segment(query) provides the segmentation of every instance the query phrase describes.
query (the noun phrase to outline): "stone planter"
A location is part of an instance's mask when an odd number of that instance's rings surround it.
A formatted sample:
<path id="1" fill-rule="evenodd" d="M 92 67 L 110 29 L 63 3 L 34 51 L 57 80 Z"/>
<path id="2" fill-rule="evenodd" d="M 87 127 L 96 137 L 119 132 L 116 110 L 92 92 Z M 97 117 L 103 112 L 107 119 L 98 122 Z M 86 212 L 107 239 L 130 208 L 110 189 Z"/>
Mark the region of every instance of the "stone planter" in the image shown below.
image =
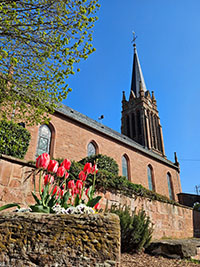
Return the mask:
<path id="1" fill-rule="evenodd" d="M 65 266 L 69 267 L 90 266 L 120 266 L 120 227 L 118 215 L 110 214 L 70 215 L 40 214 L 42 213 L 18 213 L 9 212 L 0 214 L 0 266 Z"/>

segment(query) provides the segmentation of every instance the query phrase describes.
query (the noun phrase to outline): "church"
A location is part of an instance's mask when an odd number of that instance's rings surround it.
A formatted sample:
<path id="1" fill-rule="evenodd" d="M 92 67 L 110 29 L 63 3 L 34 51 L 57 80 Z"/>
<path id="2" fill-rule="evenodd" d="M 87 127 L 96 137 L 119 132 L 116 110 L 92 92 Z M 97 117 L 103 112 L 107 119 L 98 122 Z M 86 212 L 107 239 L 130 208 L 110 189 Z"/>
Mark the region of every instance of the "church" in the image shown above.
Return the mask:
<path id="1" fill-rule="evenodd" d="M 67 159 L 78 161 L 87 156 L 98 154 L 103 154 L 113 158 L 118 163 L 119 169 L 119 174 L 124 176 L 133 183 L 140 184 L 149 189 L 166 196 L 173 200 L 178 201 L 177 194 L 181 192 L 180 173 L 179 164 L 175 154 L 175 162 L 169 161 L 165 154 L 164 144 L 161 124 L 157 107 L 157 103 L 153 91 L 151 93 L 147 90 L 144 79 L 135 43 L 134 46 L 134 51 L 132 75 L 132 81 L 130 90 L 130 94 L 127 98 L 124 91 L 122 101 L 121 134 L 88 117 L 62 104 L 57 108 L 55 112 L 51 117 L 51 121 L 48 125 L 44 125 L 28 127 L 31 137 L 30 145 L 24 160 L 35 160 L 36 156 L 44 152 L 49 153 L 51 157 L 56 158 L 69 158 Z"/>

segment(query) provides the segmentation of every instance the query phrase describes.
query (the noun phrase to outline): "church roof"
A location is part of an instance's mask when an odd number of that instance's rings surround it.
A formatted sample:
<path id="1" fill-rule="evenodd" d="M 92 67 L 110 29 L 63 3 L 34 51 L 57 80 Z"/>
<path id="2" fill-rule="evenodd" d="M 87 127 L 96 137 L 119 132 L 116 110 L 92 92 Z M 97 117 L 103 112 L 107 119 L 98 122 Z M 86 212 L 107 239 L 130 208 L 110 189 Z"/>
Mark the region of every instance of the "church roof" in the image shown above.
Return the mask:
<path id="1" fill-rule="evenodd" d="M 134 50 L 133 65 L 132 76 L 131 89 L 134 93 L 136 97 L 139 97 L 140 85 L 140 83 L 141 81 L 141 85 L 144 91 L 147 91 L 143 75 L 141 67 L 138 56 L 136 46 L 134 43 Z"/>
<path id="2" fill-rule="evenodd" d="M 117 141 L 129 146 L 130 147 L 135 150 L 142 154 L 145 154 L 150 157 L 158 161 L 176 169 L 179 170 L 179 168 L 172 162 L 163 157 L 158 154 L 151 151 L 124 135 L 92 119 L 82 114 L 63 104 L 60 104 L 56 111 L 57 112 L 69 118 L 82 124 L 83 125 L 88 127 L 105 135 L 116 140 Z"/>

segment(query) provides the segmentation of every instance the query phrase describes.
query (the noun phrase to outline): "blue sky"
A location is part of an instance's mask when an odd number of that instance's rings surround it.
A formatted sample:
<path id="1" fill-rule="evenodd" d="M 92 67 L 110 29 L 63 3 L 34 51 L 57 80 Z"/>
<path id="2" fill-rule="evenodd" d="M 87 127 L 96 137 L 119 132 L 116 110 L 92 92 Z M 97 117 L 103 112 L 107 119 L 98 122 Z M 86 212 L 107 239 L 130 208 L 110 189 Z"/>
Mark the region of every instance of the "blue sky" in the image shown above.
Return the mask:
<path id="1" fill-rule="evenodd" d="M 129 96 L 130 89 L 133 55 L 133 48 L 131 42 L 133 29 L 138 37 L 136 43 L 139 57 L 147 89 L 155 92 L 164 138 L 165 149 L 168 159 L 174 161 L 174 150 L 177 153 L 181 168 L 181 180 L 183 192 L 195 193 L 194 189 L 195 185 L 200 185 L 200 145 L 199 126 L 200 106 L 198 94 L 200 89 L 200 0 L 195 0 L 100 0 L 101 6 L 98 14 L 99 19 L 94 28 L 93 43 L 96 50 L 88 59 L 80 64 L 81 71 L 67 81 L 73 89 L 64 103 L 74 109 L 98 121 L 98 117 L 103 113 L 104 117 L 103 124 L 115 130 L 120 132 L 121 120 L 121 102 L 123 89 Z"/>

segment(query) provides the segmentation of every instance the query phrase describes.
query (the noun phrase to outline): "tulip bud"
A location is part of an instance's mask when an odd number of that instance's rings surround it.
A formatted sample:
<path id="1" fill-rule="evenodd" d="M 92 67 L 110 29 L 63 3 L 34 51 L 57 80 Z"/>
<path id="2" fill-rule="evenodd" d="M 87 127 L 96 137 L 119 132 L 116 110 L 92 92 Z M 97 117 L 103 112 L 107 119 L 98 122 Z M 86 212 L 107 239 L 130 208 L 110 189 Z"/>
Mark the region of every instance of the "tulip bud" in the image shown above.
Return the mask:
<path id="1" fill-rule="evenodd" d="M 91 163 L 90 163 L 86 163 L 83 170 L 85 173 L 86 171 L 88 175 L 91 171 L 92 165 Z"/>
<path id="2" fill-rule="evenodd" d="M 73 189 L 75 187 L 74 180 L 70 180 L 68 183 L 68 189 Z"/>
<path id="3" fill-rule="evenodd" d="M 59 164 L 58 163 L 56 160 L 50 160 L 48 168 L 48 171 L 51 172 L 56 173 L 58 169 Z"/>
<path id="4" fill-rule="evenodd" d="M 79 179 L 83 181 L 85 181 L 87 176 L 86 175 L 84 171 L 81 171 L 79 174 Z"/>
<path id="5" fill-rule="evenodd" d="M 57 170 L 56 176 L 57 175 L 59 177 L 63 177 L 65 173 L 65 168 L 62 166 L 60 166 Z"/>
<path id="6" fill-rule="evenodd" d="M 66 159 L 63 159 L 65 160 L 61 163 L 61 167 L 62 166 L 67 170 L 69 170 L 71 166 L 71 164 L 70 160 Z"/>
<path id="7" fill-rule="evenodd" d="M 76 188 L 80 190 L 82 190 L 83 184 L 84 183 L 80 180 L 77 180 L 76 184 Z"/>
<path id="8" fill-rule="evenodd" d="M 40 155 L 36 160 L 36 166 L 37 168 L 41 168 L 46 169 L 48 166 L 50 161 L 50 157 L 48 153 L 44 153 Z"/>

